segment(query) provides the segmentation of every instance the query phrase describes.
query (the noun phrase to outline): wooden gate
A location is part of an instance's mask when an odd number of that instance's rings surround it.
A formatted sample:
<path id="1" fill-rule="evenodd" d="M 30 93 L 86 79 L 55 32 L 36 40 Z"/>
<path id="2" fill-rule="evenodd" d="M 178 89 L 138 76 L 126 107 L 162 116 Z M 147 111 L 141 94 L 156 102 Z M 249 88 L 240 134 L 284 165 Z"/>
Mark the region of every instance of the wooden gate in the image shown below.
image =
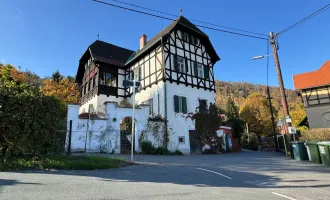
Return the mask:
<path id="1" fill-rule="evenodd" d="M 193 154 L 201 154 L 202 150 L 201 152 L 201 144 L 199 136 L 195 130 L 190 130 L 189 132 L 190 148 L 190 153 Z"/>

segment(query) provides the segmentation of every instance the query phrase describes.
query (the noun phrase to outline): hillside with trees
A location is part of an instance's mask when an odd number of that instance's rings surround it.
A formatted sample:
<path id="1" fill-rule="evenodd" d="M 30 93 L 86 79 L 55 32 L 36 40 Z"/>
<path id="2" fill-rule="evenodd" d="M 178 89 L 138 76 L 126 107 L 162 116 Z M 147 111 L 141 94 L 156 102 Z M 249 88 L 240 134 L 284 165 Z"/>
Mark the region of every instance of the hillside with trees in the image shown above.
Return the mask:
<path id="1" fill-rule="evenodd" d="M 227 113 L 226 105 L 229 97 L 231 97 L 237 107 L 240 108 L 240 111 L 244 110 L 244 115 L 248 117 L 246 108 L 268 108 L 265 112 L 269 112 L 269 108 L 267 96 L 266 91 L 266 85 L 260 85 L 243 82 L 230 82 L 216 81 L 216 103 L 218 107 L 226 113 Z M 287 89 L 286 92 L 289 108 L 293 122 L 293 125 L 297 125 L 306 115 L 301 99 L 295 91 Z M 272 104 L 274 112 L 274 116 L 276 120 L 284 117 L 283 111 L 281 103 L 281 96 L 279 87 L 270 87 L 270 91 L 272 99 Z M 266 117 L 271 114 L 267 113 L 262 115 L 258 114 L 258 116 Z M 260 104 L 258 105 L 249 105 L 249 102 L 255 104 Z M 270 116 L 269 118 L 262 120 L 270 120 Z M 253 97 L 248 99 L 249 95 Z M 269 121 L 264 123 L 269 124 Z"/>

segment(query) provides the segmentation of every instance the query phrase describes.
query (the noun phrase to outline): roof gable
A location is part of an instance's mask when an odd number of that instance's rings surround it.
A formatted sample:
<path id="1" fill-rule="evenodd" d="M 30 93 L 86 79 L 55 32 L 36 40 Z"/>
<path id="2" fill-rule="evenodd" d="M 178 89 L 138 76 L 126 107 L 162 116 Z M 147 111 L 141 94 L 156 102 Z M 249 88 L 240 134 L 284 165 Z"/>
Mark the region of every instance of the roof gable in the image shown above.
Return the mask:
<path id="1" fill-rule="evenodd" d="M 183 16 L 181 16 L 174 21 L 168 26 L 158 33 L 157 35 L 147 42 L 143 48 L 136 51 L 135 55 L 130 58 L 130 59 L 126 61 L 126 64 L 128 64 L 139 57 L 141 55 L 152 47 L 164 37 L 174 29 L 177 25 L 181 25 L 197 33 L 206 39 L 209 44 L 210 42 L 210 45 L 208 45 L 213 53 L 214 57 L 213 61 L 217 61 L 221 58 L 219 58 L 209 40 L 208 36 L 196 26 Z"/>
<path id="2" fill-rule="evenodd" d="M 294 75 L 293 74 L 293 78 L 295 90 L 317 87 L 317 86 L 330 85 L 330 60 L 326 62 L 318 69 L 318 70 L 310 72 Z"/>

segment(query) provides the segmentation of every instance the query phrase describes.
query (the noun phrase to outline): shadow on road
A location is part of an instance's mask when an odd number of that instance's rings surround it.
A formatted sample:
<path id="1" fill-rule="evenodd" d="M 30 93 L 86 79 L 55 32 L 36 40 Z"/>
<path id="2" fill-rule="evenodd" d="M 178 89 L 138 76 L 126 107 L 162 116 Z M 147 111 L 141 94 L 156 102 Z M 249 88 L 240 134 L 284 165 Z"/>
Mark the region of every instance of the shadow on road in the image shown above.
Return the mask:
<path id="1" fill-rule="evenodd" d="M 244 153 L 216 155 L 196 156 L 137 156 L 136 159 L 150 164 L 143 164 L 130 166 L 118 169 L 83 171 L 30 171 L 14 172 L 12 173 L 33 174 L 42 176 L 45 175 L 59 175 L 69 179 L 75 179 L 75 177 L 94 177 L 107 182 L 136 182 L 167 183 L 185 185 L 193 185 L 199 187 L 227 187 L 260 188 L 319 188 L 330 187 L 330 179 L 325 178 L 326 182 L 316 178 L 305 178 L 306 174 L 311 173 L 319 177 L 330 177 L 330 170 L 321 165 L 317 165 L 291 160 L 277 154 L 271 153 L 267 154 L 249 153 Z M 31 183 L 21 183 L 14 180 L 6 180 L 0 179 L 0 187 L 5 185 L 26 184 Z M 219 173 L 232 178 L 233 179 L 226 178 L 215 173 L 199 170 L 197 168 L 201 168 Z M 296 174 L 298 178 L 290 179 L 284 178 L 283 174 Z"/>

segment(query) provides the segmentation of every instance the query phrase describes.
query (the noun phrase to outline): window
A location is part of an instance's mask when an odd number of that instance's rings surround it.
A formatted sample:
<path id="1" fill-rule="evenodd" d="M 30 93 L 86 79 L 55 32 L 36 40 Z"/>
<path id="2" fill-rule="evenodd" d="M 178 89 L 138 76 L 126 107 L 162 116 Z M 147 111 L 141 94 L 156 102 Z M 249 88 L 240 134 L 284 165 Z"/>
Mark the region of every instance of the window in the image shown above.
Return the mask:
<path id="1" fill-rule="evenodd" d="M 179 136 L 178 139 L 179 144 L 185 144 L 185 137 L 183 136 Z"/>
<path id="2" fill-rule="evenodd" d="M 153 110 L 153 98 L 152 98 L 148 100 L 149 108 L 149 115 L 152 115 L 154 113 Z"/>
<path id="3" fill-rule="evenodd" d="M 92 59 L 90 58 L 89 58 L 87 63 L 87 67 L 89 67 L 91 63 Z"/>
<path id="4" fill-rule="evenodd" d="M 142 72 L 141 67 L 136 67 L 138 68 L 135 68 L 134 73 L 135 74 L 138 76 L 136 77 L 138 81 L 141 81 L 142 77 Z M 134 76 L 133 74 L 133 79 L 134 77 Z"/>
<path id="5" fill-rule="evenodd" d="M 91 82 L 92 84 L 91 80 L 88 82 L 88 91 L 89 91 L 92 89 Z"/>
<path id="6" fill-rule="evenodd" d="M 134 80 L 134 71 L 131 71 L 130 74 L 130 80 Z"/>
<path id="7" fill-rule="evenodd" d="M 204 78 L 203 67 L 203 65 L 198 63 L 197 66 L 197 73 L 198 77 L 203 78 Z"/>
<path id="8" fill-rule="evenodd" d="M 97 85 L 97 74 L 95 74 L 93 78 L 93 80 L 92 87 L 96 87 Z"/>
<path id="9" fill-rule="evenodd" d="M 174 63 L 175 61 L 174 66 L 175 70 L 179 72 L 184 73 L 186 72 L 185 59 L 182 57 L 178 56 L 174 56 Z"/>
<path id="10" fill-rule="evenodd" d="M 174 109 L 176 113 L 187 113 L 187 101 L 186 97 L 174 95 Z"/>
<path id="11" fill-rule="evenodd" d="M 189 35 L 186 33 L 181 31 L 181 36 L 184 41 L 189 43 Z"/>
<path id="12" fill-rule="evenodd" d="M 103 85 L 115 87 L 116 85 L 116 78 L 115 74 L 109 73 L 101 73 L 100 76 L 100 85 Z"/>
<path id="13" fill-rule="evenodd" d="M 198 44 L 198 39 L 195 37 L 191 35 L 190 38 L 190 44 L 197 46 Z"/>
<path id="14" fill-rule="evenodd" d="M 199 63 L 195 62 L 194 63 L 194 75 L 200 78 L 204 78 L 203 69 L 203 65 Z"/>

